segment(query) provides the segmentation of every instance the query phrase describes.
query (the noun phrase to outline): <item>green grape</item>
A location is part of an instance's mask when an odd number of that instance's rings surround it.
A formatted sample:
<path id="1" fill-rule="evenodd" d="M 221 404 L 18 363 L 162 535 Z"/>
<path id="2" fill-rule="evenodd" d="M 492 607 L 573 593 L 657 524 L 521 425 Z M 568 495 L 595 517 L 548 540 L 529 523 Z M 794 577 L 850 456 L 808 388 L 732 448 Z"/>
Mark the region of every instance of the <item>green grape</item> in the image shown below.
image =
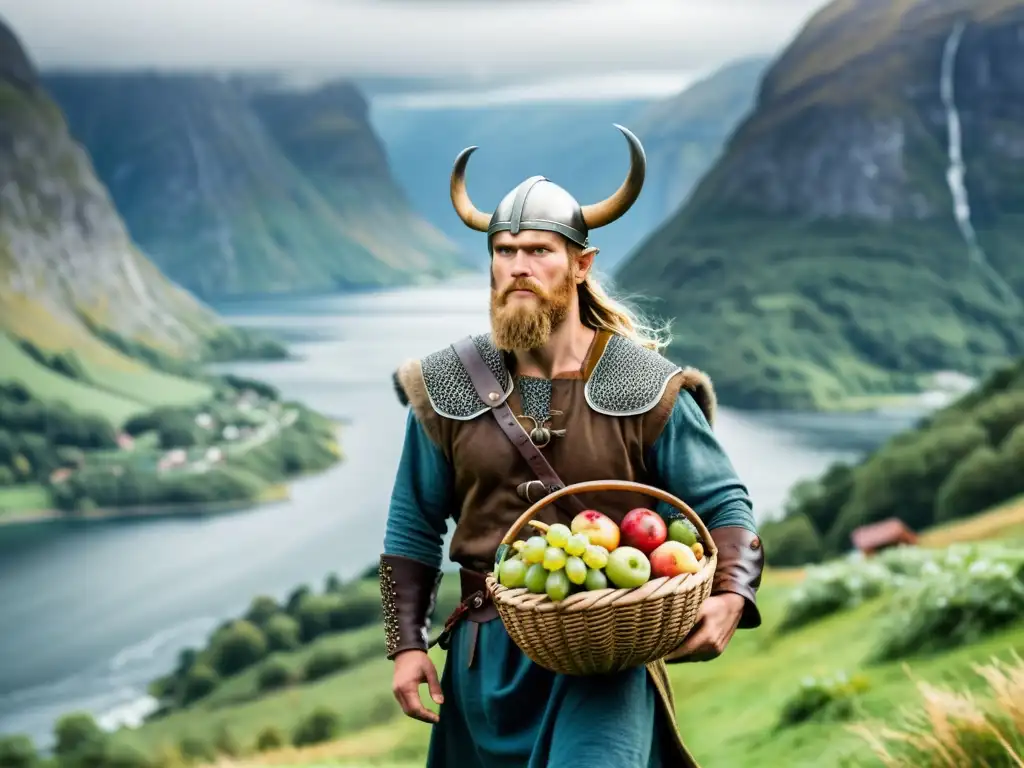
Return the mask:
<path id="1" fill-rule="evenodd" d="M 542 561 L 543 567 L 549 571 L 555 571 L 564 568 L 567 561 L 567 556 L 564 550 L 554 546 L 550 546 L 545 549 Z"/>
<path id="2" fill-rule="evenodd" d="M 557 523 L 550 526 L 546 534 L 547 543 L 551 546 L 561 548 L 565 547 L 571 535 L 571 531 L 569 527 L 561 523 Z"/>

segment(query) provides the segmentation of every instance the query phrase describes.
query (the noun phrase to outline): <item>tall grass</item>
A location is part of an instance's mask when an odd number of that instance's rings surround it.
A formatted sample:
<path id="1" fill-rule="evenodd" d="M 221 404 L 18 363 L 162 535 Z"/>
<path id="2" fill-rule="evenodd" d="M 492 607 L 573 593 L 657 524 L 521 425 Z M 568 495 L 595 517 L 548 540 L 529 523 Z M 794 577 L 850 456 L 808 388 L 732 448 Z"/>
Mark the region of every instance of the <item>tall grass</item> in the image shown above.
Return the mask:
<path id="1" fill-rule="evenodd" d="M 903 722 L 894 727 L 881 723 L 850 726 L 851 730 L 865 740 L 877 761 L 870 764 L 893 768 L 1024 768 L 1024 662 L 1014 652 L 1012 662 L 993 661 L 984 665 L 972 665 L 973 670 L 987 683 L 987 690 L 981 695 L 939 687 L 922 681 L 916 681 L 921 701 L 918 709 L 905 715 Z"/>

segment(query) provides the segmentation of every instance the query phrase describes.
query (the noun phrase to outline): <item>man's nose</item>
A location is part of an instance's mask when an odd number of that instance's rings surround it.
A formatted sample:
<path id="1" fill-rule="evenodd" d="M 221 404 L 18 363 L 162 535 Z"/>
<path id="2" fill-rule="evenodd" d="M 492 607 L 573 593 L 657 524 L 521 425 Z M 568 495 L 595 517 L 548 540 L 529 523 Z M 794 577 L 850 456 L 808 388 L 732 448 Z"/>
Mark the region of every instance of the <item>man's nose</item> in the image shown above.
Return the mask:
<path id="1" fill-rule="evenodd" d="M 511 274 L 516 277 L 528 276 L 532 274 L 528 257 L 524 250 L 520 249 L 515 252 L 512 260 L 511 267 Z"/>

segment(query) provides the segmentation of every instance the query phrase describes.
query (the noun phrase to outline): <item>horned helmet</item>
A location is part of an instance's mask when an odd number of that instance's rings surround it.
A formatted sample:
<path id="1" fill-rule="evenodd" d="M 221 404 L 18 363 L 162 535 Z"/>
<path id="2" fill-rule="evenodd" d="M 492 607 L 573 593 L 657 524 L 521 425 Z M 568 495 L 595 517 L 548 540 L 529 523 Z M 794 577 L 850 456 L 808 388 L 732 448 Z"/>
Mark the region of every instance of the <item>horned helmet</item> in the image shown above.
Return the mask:
<path id="1" fill-rule="evenodd" d="M 470 199 L 466 189 L 465 174 L 469 157 L 478 147 L 472 146 L 463 150 L 456 159 L 451 176 L 450 193 L 455 210 L 466 225 L 475 230 L 488 233 L 488 244 L 493 235 L 500 231 L 510 231 L 513 235 L 522 230 L 545 230 L 559 233 L 583 248 L 589 248 L 589 231 L 610 224 L 626 213 L 639 196 L 645 179 L 646 159 L 643 147 L 637 137 L 622 125 L 614 124 L 626 139 L 630 153 L 630 168 L 622 185 L 608 198 L 600 202 L 583 206 L 565 189 L 542 176 L 533 176 L 520 183 L 502 199 L 491 215 L 478 210 Z"/>

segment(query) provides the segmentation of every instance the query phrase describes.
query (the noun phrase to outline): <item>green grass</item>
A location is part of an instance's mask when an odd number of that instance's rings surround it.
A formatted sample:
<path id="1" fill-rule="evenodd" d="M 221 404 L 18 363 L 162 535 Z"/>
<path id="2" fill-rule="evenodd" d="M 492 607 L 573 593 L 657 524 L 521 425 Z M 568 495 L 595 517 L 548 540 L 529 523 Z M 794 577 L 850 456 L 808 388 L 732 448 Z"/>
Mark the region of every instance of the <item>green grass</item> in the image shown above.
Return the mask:
<path id="1" fill-rule="evenodd" d="M 871 686 L 861 699 L 855 721 L 892 717 L 900 708 L 919 702 L 914 681 L 900 663 L 868 666 L 863 661 L 878 636 L 880 600 L 827 618 L 781 637 L 775 634 L 791 583 L 785 579 L 773 580 L 769 570 L 759 598 L 766 624 L 758 631 L 739 631 L 725 654 L 715 662 L 670 666 L 681 733 L 703 768 L 759 768 L 766 765 L 838 767 L 851 756 L 867 754 L 861 739 L 840 724 L 815 722 L 776 731 L 779 711 L 806 676 L 861 672 Z M 118 736 L 149 749 L 171 745 L 186 735 L 212 740 L 223 725 L 245 746 L 251 745 L 262 728 L 273 725 L 286 735 L 311 709 L 324 704 L 339 713 L 343 732 L 336 741 L 299 750 L 289 749 L 237 759 L 237 765 L 422 765 L 430 729 L 402 715 L 390 692 L 392 664 L 381 656 L 317 682 L 241 703 L 231 701 L 254 693 L 255 671 L 245 672 L 196 706 Z M 969 665 L 1024 650 L 1024 623 L 973 644 L 929 657 L 909 659 L 909 669 L 916 678 L 971 689 L 982 687 Z M 368 648 L 381 642 L 381 627 L 371 627 L 319 640 L 319 645 L 345 649 Z M 289 663 L 298 665 L 313 649 L 290 654 Z M 430 653 L 441 671 L 444 653 L 435 648 Z M 454 578 L 445 577 L 445 590 L 454 588 Z"/>
<path id="2" fill-rule="evenodd" d="M 140 365 L 130 369 L 120 369 L 101 365 L 85 360 L 83 366 L 91 379 L 104 389 L 116 395 L 132 398 L 148 407 L 171 406 L 190 406 L 206 401 L 212 397 L 213 391 L 209 385 L 189 380 Z"/>
<path id="3" fill-rule="evenodd" d="M 30 510 L 46 509 L 50 507 L 52 499 L 47 488 L 40 484 L 27 484 L 0 488 L 0 515 L 6 512 L 14 512 Z"/>
<path id="4" fill-rule="evenodd" d="M 4 360 L 0 372 L 0 381 L 21 383 L 37 398 L 46 401 L 63 401 L 79 412 L 98 414 L 119 425 L 132 416 L 151 410 L 150 406 L 139 399 L 102 390 L 83 382 L 70 379 L 55 372 L 40 364 L 29 356 L 5 334 L 0 333 L 0 360 Z"/>

